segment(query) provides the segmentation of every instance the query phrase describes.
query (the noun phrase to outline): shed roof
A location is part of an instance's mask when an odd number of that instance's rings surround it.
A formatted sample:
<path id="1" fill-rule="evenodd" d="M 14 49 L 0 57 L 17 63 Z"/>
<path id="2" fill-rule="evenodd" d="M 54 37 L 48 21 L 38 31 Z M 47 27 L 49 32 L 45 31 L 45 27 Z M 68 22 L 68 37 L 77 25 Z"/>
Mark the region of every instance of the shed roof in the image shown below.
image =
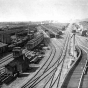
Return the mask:
<path id="1" fill-rule="evenodd" d="M 7 44 L 0 42 L 0 48 L 3 47 L 7 46 Z"/>

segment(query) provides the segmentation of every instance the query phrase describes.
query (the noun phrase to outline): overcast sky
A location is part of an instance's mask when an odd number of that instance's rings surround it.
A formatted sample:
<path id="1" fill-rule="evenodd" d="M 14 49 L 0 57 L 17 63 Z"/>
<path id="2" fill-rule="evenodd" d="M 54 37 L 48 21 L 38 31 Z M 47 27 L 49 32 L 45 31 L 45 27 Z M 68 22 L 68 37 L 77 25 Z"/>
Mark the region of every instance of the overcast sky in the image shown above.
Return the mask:
<path id="1" fill-rule="evenodd" d="M 57 20 L 61 22 L 66 22 L 70 20 L 80 19 L 87 18 L 88 18 L 88 0 L 0 0 L 0 21 L 34 21 L 49 20 Z"/>

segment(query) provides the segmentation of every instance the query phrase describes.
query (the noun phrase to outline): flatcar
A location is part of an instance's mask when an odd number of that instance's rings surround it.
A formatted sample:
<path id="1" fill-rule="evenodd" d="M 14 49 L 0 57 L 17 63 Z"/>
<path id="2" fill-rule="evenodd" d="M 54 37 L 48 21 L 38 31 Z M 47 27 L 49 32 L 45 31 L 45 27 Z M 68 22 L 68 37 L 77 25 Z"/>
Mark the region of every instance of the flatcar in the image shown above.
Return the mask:
<path id="1" fill-rule="evenodd" d="M 83 30 L 81 35 L 83 36 L 87 36 L 87 30 Z"/>

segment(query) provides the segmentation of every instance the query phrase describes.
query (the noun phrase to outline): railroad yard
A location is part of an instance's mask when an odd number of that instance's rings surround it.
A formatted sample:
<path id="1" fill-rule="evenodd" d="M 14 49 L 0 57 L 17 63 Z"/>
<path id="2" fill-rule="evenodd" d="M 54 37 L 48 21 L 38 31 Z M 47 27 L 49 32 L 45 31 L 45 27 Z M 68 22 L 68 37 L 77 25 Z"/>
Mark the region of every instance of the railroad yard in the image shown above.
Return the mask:
<path id="1" fill-rule="evenodd" d="M 15 25 L 15 26 L 12 24 L 2 30 L 2 28 L 0 28 L 0 88 L 88 88 L 88 38 L 87 31 L 86 31 L 80 28 L 83 28 L 81 25 L 81 27 L 75 23 L 63 24 L 56 23 L 38 24 L 34 24 L 30 25 L 27 23 L 24 24 L 26 25 Z"/>

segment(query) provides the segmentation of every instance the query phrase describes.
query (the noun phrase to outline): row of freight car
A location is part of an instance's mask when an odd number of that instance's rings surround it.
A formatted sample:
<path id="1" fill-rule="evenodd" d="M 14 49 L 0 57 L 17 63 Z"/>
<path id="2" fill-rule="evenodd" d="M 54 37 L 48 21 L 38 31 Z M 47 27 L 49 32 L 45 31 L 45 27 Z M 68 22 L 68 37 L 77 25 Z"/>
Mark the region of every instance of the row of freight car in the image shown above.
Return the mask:
<path id="1" fill-rule="evenodd" d="M 86 30 L 81 31 L 73 30 L 72 29 L 72 33 L 76 33 L 82 36 L 86 36 L 87 38 L 88 34 L 88 31 Z"/>
<path id="2" fill-rule="evenodd" d="M 31 31 L 32 30 L 32 31 L 37 32 L 37 29 L 35 27 L 33 30 L 31 28 L 27 27 L 29 28 L 23 28 L 25 27 L 17 29 L 16 28 L 12 29 L 8 29 L 0 31 L 0 42 L 8 44 L 11 44 L 12 43 L 12 39 L 11 36 L 16 35 L 18 37 L 22 37 L 27 35 L 27 33 Z M 28 32 L 28 30 L 29 30 L 29 31 Z"/>
<path id="3" fill-rule="evenodd" d="M 51 39 L 52 38 L 59 38 L 60 36 L 61 34 L 62 36 L 62 31 L 57 32 L 59 33 L 54 33 L 50 31 L 48 31 L 48 33 Z"/>
<path id="4" fill-rule="evenodd" d="M 14 47 L 18 46 L 23 47 L 27 42 L 28 41 L 32 39 L 33 39 L 33 34 L 32 36 L 31 34 L 27 36 L 23 38 L 23 39 L 9 45 L 7 44 L 2 43 L 4 44 L 1 45 L 0 43 L 0 53 L 9 52 L 7 51 L 12 51 L 13 47 Z"/>
<path id="5" fill-rule="evenodd" d="M 19 46 L 19 47 L 24 47 L 27 42 L 33 39 L 34 40 L 36 37 L 34 38 L 34 32 L 32 31 L 30 33 L 27 34 L 27 36 L 24 37 L 22 39 L 18 40 L 15 42 L 9 45 L 9 44 L 3 44 L 3 45 L 0 45 L 0 53 L 3 53 L 7 51 L 12 51 L 13 47 Z M 36 36 L 38 36 L 37 34 Z M 34 39 L 33 38 L 34 38 Z"/>
<path id="6" fill-rule="evenodd" d="M 36 46 L 42 41 L 44 37 L 43 33 L 41 33 L 37 35 L 38 36 L 33 39 L 27 42 L 27 46 L 26 44 L 28 50 L 32 49 Z"/>
<path id="7" fill-rule="evenodd" d="M 14 60 L 9 63 L 9 64 L 5 66 L 6 72 L 6 74 L 10 74 L 10 75 L 14 76 L 14 74 L 19 74 L 23 72 L 27 69 L 29 68 L 30 60 L 33 58 L 31 57 L 30 59 L 25 56 L 26 55 L 22 53 L 22 49 L 20 48 L 14 48 L 13 50 L 13 54 Z M 33 49 L 35 47 L 43 41 L 44 37 L 43 33 L 40 33 L 38 37 L 37 35 L 37 38 L 33 39 L 27 43 L 27 46 L 29 50 Z"/>

